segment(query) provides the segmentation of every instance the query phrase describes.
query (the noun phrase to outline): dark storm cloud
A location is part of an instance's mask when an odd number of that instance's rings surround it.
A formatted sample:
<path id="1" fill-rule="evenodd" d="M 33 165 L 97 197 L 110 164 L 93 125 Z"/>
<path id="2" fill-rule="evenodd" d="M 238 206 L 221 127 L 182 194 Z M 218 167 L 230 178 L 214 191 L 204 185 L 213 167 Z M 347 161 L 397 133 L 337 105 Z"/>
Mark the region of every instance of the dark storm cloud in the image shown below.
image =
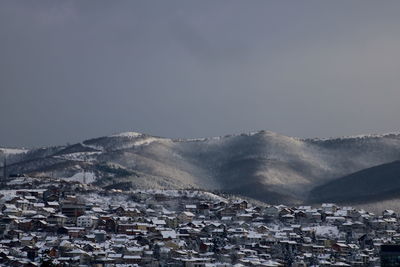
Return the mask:
<path id="1" fill-rule="evenodd" d="M 295 136 L 330 136 L 398 130 L 399 99 L 400 31 L 398 14 L 400 3 L 367 1 L 187 1 L 1 1 L 0 7 L 0 144 L 7 146 L 32 146 L 76 142 L 85 138 L 132 130 L 170 137 L 203 137 L 265 129 Z"/>

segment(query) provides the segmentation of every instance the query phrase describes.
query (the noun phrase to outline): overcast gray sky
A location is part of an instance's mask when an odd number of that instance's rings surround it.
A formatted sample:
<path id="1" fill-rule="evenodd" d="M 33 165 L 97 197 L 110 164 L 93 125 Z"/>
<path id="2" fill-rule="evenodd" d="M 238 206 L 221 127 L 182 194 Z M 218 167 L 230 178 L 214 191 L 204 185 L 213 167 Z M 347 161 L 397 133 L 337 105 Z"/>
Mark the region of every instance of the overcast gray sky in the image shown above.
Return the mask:
<path id="1" fill-rule="evenodd" d="M 6 1 L 0 1 L 0 146 L 37 146 L 70 143 L 123 131 L 139 131 L 159 136 L 188 138 L 214 136 L 265 129 L 292 136 L 307 137 L 323 137 L 394 131 L 399 131 L 400 97 L 400 1 L 216 1 L 93 1 Z"/>

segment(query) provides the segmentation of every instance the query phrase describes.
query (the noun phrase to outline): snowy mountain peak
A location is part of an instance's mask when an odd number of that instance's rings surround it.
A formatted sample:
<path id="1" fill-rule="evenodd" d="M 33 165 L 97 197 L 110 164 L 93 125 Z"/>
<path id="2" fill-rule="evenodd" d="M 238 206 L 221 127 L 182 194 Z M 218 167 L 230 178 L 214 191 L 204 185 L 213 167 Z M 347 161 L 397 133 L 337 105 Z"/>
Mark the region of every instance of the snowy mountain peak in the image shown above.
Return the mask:
<path id="1" fill-rule="evenodd" d="M 143 135 L 142 133 L 134 132 L 121 132 L 123 133 L 120 133 L 116 134 L 110 136 L 112 137 L 124 137 L 135 138 L 139 137 Z"/>

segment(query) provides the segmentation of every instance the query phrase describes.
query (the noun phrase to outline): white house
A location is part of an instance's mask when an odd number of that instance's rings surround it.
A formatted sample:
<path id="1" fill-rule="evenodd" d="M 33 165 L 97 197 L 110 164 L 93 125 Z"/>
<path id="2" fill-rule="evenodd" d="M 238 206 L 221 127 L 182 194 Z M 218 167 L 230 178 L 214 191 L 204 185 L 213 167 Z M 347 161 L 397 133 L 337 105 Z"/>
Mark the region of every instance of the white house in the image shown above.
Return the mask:
<path id="1" fill-rule="evenodd" d="M 93 226 L 97 218 L 93 216 L 86 215 L 82 215 L 77 218 L 77 227 L 80 227 L 89 228 Z"/>

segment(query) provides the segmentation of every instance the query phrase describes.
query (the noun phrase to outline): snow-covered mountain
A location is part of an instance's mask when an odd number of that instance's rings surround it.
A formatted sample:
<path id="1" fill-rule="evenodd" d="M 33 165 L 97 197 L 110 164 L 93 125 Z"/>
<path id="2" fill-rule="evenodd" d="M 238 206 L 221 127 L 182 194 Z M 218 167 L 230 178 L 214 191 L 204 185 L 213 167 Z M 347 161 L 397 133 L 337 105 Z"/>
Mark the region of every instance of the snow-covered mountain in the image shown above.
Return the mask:
<path id="1" fill-rule="evenodd" d="M 29 150 L 10 157 L 9 173 L 26 173 L 37 176 L 56 176 L 68 179 L 81 179 L 105 187 L 112 187 L 124 189 L 135 188 L 200 188 L 244 195 L 272 203 L 298 203 L 307 201 L 311 190 L 318 186 L 355 172 L 378 165 L 400 160 L 400 133 L 323 139 L 303 139 L 290 137 L 267 131 L 260 131 L 255 133 L 200 139 L 169 139 L 131 132 L 92 139 L 68 146 L 53 147 Z"/>

